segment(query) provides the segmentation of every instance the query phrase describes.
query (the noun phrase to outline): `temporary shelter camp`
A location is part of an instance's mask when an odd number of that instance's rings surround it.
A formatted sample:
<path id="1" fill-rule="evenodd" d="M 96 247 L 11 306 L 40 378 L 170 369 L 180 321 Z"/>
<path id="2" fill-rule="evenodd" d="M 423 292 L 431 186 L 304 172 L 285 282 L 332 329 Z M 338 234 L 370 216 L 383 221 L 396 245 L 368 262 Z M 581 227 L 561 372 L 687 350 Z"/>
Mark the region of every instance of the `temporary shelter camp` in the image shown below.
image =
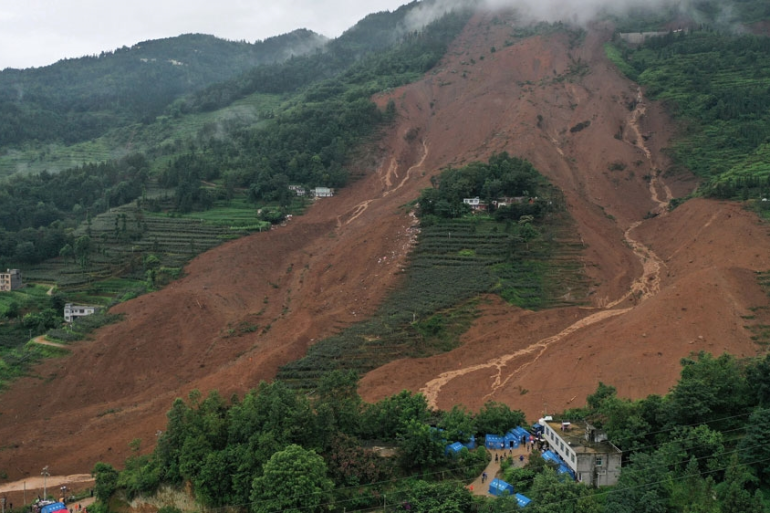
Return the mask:
<path id="1" fill-rule="evenodd" d="M 503 449 L 505 446 L 505 441 L 504 437 L 498 435 L 490 434 L 485 435 L 485 447 L 488 449 Z"/>
<path id="2" fill-rule="evenodd" d="M 496 478 L 490 482 L 489 489 L 489 493 L 496 496 L 510 496 L 514 495 L 514 488 L 511 484 Z"/>
<path id="3" fill-rule="evenodd" d="M 448 455 L 456 455 L 460 453 L 460 452 L 464 447 L 463 443 L 458 442 L 454 442 L 454 443 L 448 445 L 445 449 L 445 454 Z"/>
<path id="4" fill-rule="evenodd" d="M 519 493 L 518 493 L 514 495 L 516 499 L 519 507 L 522 508 L 526 507 L 531 501 L 532 500 L 523 495 Z"/>

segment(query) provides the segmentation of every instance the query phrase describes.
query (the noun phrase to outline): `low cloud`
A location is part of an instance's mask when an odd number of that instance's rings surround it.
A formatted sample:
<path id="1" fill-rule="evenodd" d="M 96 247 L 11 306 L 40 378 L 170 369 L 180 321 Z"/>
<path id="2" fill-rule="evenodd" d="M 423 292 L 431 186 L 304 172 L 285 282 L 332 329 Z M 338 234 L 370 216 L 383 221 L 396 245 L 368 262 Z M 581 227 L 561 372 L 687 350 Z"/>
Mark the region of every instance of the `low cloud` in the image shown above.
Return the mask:
<path id="1" fill-rule="evenodd" d="M 426 0 L 413 10 L 405 20 L 408 31 L 421 28 L 451 11 L 464 8 L 484 8 L 492 11 L 501 10 L 515 10 L 523 23 L 536 22 L 562 22 L 583 26 L 594 20 L 610 15 L 621 16 L 640 11 L 651 11 L 673 8 L 683 13 L 687 13 L 696 21 L 704 21 L 701 14 L 693 6 L 698 0 L 450 0 L 440 1 Z M 732 1 L 721 2 L 720 8 L 721 13 L 718 17 L 717 22 L 731 19 Z"/>

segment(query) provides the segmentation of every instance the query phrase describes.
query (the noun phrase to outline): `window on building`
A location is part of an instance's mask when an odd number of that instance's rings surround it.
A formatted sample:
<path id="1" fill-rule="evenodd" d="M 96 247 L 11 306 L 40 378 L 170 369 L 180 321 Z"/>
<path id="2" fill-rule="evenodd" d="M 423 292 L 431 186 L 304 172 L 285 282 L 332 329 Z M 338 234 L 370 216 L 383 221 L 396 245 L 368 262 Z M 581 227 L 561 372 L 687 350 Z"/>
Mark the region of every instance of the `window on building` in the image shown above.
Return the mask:
<path id="1" fill-rule="evenodd" d="M 574 464 L 575 460 L 575 454 L 573 453 L 574 454 L 570 454 L 571 459 Z"/>
<path id="2" fill-rule="evenodd" d="M 599 456 L 597 456 L 595 462 L 596 467 L 604 465 L 603 464 L 603 457 Z"/>

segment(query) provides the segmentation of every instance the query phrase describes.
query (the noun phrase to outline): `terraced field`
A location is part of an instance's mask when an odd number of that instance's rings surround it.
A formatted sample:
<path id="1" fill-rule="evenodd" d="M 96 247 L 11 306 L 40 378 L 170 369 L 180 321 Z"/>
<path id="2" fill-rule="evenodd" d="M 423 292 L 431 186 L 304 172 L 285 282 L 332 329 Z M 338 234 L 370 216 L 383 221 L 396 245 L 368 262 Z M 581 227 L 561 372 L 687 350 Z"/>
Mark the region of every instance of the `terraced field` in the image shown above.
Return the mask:
<path id="1" fill-rule="evenodd" d="M 201 220 L 175 217 L 150 215 L 133 203 L 111 210 L 94 218 L 89 225 L 82 226 L 72 234 L 77 238 L 88 234 L 91 239 L 91 251 L 87 265 L 83 267 L 72 259 L 58 258 L 25 270 L 25 278 L 31 281 L 55 283 L 70 296 L 80 296 L 81 300 L 99 304 L 106 304 L 120 299 L 127 293 L 137 294 L 154 285 L 148 281 L 147 271 L 153 270 L 157 281 L 169 280 L 178 276 L 183 265 L 196 255 L 220 244 L 224 241 L 245 234 L 244 230 L 232 230 L 226 226 L 211 224 Z M 149 260 L 150 254 L 158 260 Z"/>
<path id="2" fill-rule="evenodd" d="M 554 213 L 538 228 L 543 236 L 526 244 L 518 237 L 516 228 L 487 218 L 473 217 L 443 222 L 421 229 L 401 286 L 392 292 L 373 319 L 348 327 L 341 327 L 338 335 L 325 339 L 310 348 L 306 357 L 283 367 L 277 378 L 298 388 L 311 387 L 323 373 L 337 369 L 354 370 L 362 374 L 399 358 L 425 356 L 454 349 L 476 315 L 476 306 L 483 293 L 497 293 L 513 304 L 527 308 L 541 308 L 580 304 L 587 295 L 588 283 L 582 271 L 581 254 L 583 247 L 567 213 Z"/>

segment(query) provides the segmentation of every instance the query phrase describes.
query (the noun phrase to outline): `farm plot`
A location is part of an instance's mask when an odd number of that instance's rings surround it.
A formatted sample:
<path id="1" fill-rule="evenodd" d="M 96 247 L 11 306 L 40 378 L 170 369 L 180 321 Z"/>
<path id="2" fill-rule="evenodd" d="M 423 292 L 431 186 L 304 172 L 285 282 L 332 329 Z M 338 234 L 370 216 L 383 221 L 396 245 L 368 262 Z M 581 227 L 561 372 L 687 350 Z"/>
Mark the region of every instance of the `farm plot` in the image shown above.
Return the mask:
<path id="1" fill-rule="evenodd" d="M 577 303 L 585 297 L 588 289 L 580 258 L 582 248 L 567 213 L 556 213 L 538 227 L 543 235 L 537 240 L 523 242 L 515 225 L 505 225 L 489 219 L 469 218 L 441 222 L 422 229 L 406 270 L 402 286 L 392 292 L 378 311 L 370 320 L 345 328 L 339 333 L 312 346 L 304 358 L 283 367 L 278 374 L 279 379 L 299 388 L 310 388 L 326 372 L 339 369 L 354 370 L 363 374 L 398 358 L 426 356 L 453 349 L 474 319 L 478 296 L 487 293 L 497 293 L 510 302 L 526 308 L 542 308 Z"/>
<path id="2" fill-rule="evenodd" d="M 69 295 L 80 293 L 82 297 L 98 304 L 105 304 L 118 300 L 126 293 L 147 286 L 151 287 L 156 284 L 155 280 L 168 281 L 178 276 L 183 265 L 196 255 L 220 244 L 225 240 L 245 233 L 195 219 L 149 215 L 132 203 L 100 215 L 74 232 L 75 239 L 86 236 L 90 238 L 90 250 L 85 261 L 72 256 L 52 260 L 31 268 L 25 274 L 30 281 L 54 282 Z"/>

